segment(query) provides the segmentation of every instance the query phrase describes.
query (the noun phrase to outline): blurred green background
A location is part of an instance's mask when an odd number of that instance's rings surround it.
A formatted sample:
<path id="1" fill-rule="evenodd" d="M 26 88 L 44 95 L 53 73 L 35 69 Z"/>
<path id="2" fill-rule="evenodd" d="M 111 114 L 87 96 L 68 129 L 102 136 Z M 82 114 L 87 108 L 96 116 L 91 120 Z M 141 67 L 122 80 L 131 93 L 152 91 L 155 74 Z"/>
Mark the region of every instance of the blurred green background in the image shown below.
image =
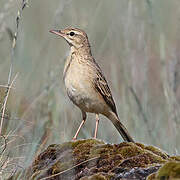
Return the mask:
<path id="1" fill-rule="evenodd" d="M 71 140 L 77 129 L 81 121 L 81 111 L 71 103 L 66 94 L 62 78 L 64 62 L 69 52 L 69 46 L 64 40 L 50 33 L 49 30 L 54 29 L 62 29 L 69 26 L 84 29 L 88 35 L 92 50 L 93 55 L 102 69 L 111 88 L 120 118 L 132 136 L 136 141 L 157 146 L 172 154 L 178 154 L 180 150 L 180 49 L 180 4 L 179 0 L 170 1 L 168 0 L 116 0 L 111 1 L 107 0 L 94 0 L 90 1 L 86 0 L 56 0 L 52 1 L 38 0 L 29 0 L 28 7 L 24 8 L 19 22 L 18 35 L 14 54 L 12 54 L 12 41 L 8 32 L 16 33 L 16 18 L 22 6 L 22 0 L 0 0 L 0 85 L 7 85 L 9 71 L 12 59 L 13 63 L 12 80 L 17 72 L 18 76 L 13 85 L 13 89 L 11 89 L 6 110 L 6 117 L 3 123 L 3 134 L 8 140 L 6 151 L 3 153 L 11 157 L 13 162 L 17 162 L 21 166 L 28 166 L 33 160 L 35 155 L 39 153 L 50 144 L 55 143 L 60 143 Z M 117 131 L 109 120 L 101 116 L 98 135 L 99 138 L 109 143 L 118 143 L 123 141 Z M 89 114 L 85 125 L 80 133 L 79 138 L 92 138 L 95 126 L 95 115 Z M 1 105 L 3 104 L 6 88 L 0 87 L 0 95 Z"/>

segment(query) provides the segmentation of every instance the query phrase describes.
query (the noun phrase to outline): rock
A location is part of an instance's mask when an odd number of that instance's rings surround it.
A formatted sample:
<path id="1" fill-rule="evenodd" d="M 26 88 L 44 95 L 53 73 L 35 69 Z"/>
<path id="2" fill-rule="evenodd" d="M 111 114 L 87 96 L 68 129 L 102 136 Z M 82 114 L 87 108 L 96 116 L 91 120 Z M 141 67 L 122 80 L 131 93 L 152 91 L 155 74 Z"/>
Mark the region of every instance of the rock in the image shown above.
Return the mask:
<path id="1" fill-rule="evenodd" d="M 168 161 L 170 162 L 165 163 L 158 171 L 157 173 L 153 173 L 152 175 L 148 176 L 148 180 L 157 179 L 180 179 L 180 162 L 172 161 Z M 179 158 L 180 160 L 180 157 Z"/>
<path id="2" fill-rule="evenodd" d="M 65 143 L 58 145 L 57 144 L 51 145 L 43 152 L 38 155 L 35 159 L 31 166 L 24 172 L 24 176 L 26 179 L 59 180 L 103 180 L 134 179 L 132 178 L 143 180 L 147 178 L 158 178 L 162 176 L 169 177 L 179 177 L 180 161 L 180 157 L 171 157 L 166 153 L 155 147 L 151 146 L 146 146 L 140 143 L 133 143 L 123 142 L 119 144 L 107 144 L 99 140 L 93 139 L 88 139 L 86 140 L 79 140 Z M 169 176 L 165 173 L 169 166 L 168 172 Z M 161 169 L 158 171 L 159 167 Z"/>

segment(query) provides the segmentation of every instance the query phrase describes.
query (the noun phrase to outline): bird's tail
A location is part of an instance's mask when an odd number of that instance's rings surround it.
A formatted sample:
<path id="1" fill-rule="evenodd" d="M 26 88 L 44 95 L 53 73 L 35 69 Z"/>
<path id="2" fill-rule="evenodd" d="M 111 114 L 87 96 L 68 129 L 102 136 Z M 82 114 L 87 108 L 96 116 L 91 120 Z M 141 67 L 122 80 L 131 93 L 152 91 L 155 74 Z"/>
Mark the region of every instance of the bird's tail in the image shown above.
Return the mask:
<path id="1" fill-rule="evenodd" d="M 112 111 L 108 117 L 112 122 L 116 128 L 119 132 L 123 139 L 128 142 L 134 142 L 133 138 L 132 138 L 125 127 L 120 121 L 120 120 L 117 115 L 113 112 Z"/>

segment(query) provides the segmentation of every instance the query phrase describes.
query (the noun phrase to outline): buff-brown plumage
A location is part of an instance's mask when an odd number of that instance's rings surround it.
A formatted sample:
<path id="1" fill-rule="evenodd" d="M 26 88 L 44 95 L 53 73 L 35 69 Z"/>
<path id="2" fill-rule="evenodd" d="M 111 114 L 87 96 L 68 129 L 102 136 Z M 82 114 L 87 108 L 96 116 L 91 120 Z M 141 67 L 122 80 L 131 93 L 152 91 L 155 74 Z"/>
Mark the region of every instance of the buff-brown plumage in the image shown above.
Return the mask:
<path id="1" fill-rule="evenodd" d="M 99 119 L 99 114 L 103 114 L 105 116 L 110 119 L 121 135 L 125 141 L 134 142 L 127 130 L 120 121 L 117 114 L 115 103 L 112 96 L 110 89 L 101 69 L 92 56 L 90 46 L 87 35 L 84 31 L 77 28 L 67 28 L 63 30 L 52 30 L 51 32 L 63 37 L 67 41 L 71 48 L 70 53 L 66 61 L 64 69 L 63 77 L 67 93 L 72 102 L 80 108 L 82 112 L 83 120 L 74 137 L 75 140 L 79 132 L 86 119 L 86 112 L 95 113 L 96 115 L 96 126 L 95 133 L 94 137 L 96 138 Z"/>

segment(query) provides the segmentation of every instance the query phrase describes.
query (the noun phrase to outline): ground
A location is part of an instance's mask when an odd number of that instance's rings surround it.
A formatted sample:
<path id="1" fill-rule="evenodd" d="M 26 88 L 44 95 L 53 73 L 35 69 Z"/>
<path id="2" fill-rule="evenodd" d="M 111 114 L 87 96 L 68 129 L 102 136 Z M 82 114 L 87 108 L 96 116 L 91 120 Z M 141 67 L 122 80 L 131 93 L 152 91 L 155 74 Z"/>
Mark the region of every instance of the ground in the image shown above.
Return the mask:
<path id="1" fill-rule="evenodd" d="M 49 146 L 45 151 L 41 153 L 37 156 L 32 164 L 22 175 L 28 179 L 35 179 L 62 180 L 60 179 L 75 180 L 79 179 L 84 180 L 95 180 L 126 179 L 130 179 L 134 178 L 139 179 L 150 179 L 148 180 L 164 178 L 167 179 L 176 178 L 180 178 L 180 156 L 171 156 L 156 147 L 152 146 L 147 146 L 140 143 L 133 143 L 123 142 L 119 144 L 107 144 L 100 140 L 92 139 L 88 139 L 86 140 L 80 140 L 68 142 L 61 144 L 54 144 Z"/>

